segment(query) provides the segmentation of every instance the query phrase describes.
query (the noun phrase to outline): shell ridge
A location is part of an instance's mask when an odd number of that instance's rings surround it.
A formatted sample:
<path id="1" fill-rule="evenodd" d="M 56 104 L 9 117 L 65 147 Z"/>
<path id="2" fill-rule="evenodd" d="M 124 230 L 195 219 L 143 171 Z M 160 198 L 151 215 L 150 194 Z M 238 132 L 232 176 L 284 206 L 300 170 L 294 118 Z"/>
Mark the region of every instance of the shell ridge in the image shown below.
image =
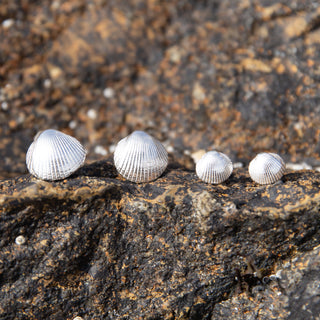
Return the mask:
<path id="1" fill-rule="evenodd" d="M 148 158 L 149 154 L 148 153 L 149 151 L 147 147 L 148 143 L 148 139 L 145 139 L 145 137 L 139 141 L 139 149 L 140 149 L 138 153 L 139 153 L 139 162 L 137 162 L 137 167 L 136 165 L 137 173 L 137 181 L 142 182 L 148 179 L 148 172 L 144 169 L 147 169 L 144 167 L 149 165 L 148 162 Z M 145 166 L 142 164 L 145 163 Z"/>
<path id="2" fill-rule="evenodd" d="M 141 167 L 142 175 L 141 180 L 144 181 L 152 180 L 152 178 L 154 175 L 153 171 L 154 169 L 154 168 L 148 159 L 152 159 L 154 146 L 152 143 L 151 146 L 148 150 L 148 145 L 150 145 L 150 141 L 144 141 L 143 148 L 143 153 L 144 159 L 142 160 L 146 162 L 146 167 Z"/>
<path id="3" fill-rule="evenodd" d="M 128 152 L 124 147 L 123 144 L 121 149 L 120 147 L 119 154 L 119 161 L 121 161 L 121 159 L 124 159 Z M 123 161 L 119 163 L 121 163 L 121 173 L 122 175 L 125 171 L 126 173 L 127 168 L 130 164 L 127 163 Z"/>
<path id="4" fill-rule="evenodd" d="M 166 150 L 159 141 L 146 133 L 141 131 L 134 131 L 133 133 L 119 142 L 114 153 L 114 163 L 119 173 L 128 180 L 135 182 L 145 182 L 153 180 L 160 176 L 165 169 L 168 163 Z M 121 152 L 124 148 L 127 152 Z M 162 155 L 166 152 L 166 156 Z"/>
<path id="5" fill-rule="evenodd" d="M 248 170 L 251 177 L 254 181 L 260 184 L 271 184 L 281 179 L 285 171 L 285 163 L 279 155 L 272 153 L 268 153 L 264 152 L 260 153 L 250 162 Z"/>
<path id="6" fill-rule="evenodd" d="M 228 156 L 222 153 L 215 151 L 210 151 L 205 154 L 202 157 L 196 164 L 196 173 L 200 179 L 207 183 L 211 183 L 216 184 L 221 183 L 228 179 L 231 174 L 233 170 L 232 163 Z"/>
<path id="7" fill-rule="evenodd" d="M 120 154 L 123 148 L 123 138 L 118 144 L 118 149 L 117 147 L 114 153 L 114 158 L 115 166 L 119 168 L 119 171 L 123 171 L 122 170 L 124 164 L 123 157 L 121 159 Z"/>
<path id="8" fill-rule="evenodd" d="M 142 139 L 142 141 L 139 141 L 139 149 L 138 147 L 135 154 L 136 158 L 136 159 L 134 167 L 134 177 L 135 181 L 143 181 L 143 173 L 144 167 L 143 169 L 142 163 L 144 162 L 146 153 L 145 152 L 145 143 Z M 143 152 L 140 151 L 143 150 Z"/>
<path id="9" fill-rule="evenodd" d="M 48 180 L 59 180 L 69 176 L 84 163 L 86 154 L 85 150 L 79 141 L 73 137 L 56 130 L 48 129 L 36 135 L 33 144 L 31 144 L 28 150 L 26 160 L 28 169 L 30 173 L 41 179 Z"/>
<path id="10" fill-rule="evenodd" d="M 68 140 L 66 135 L 62 134 L 56 136 L 56 143 L 58 147 L 58 148 L 55 149 L 56 151 L 55 159 L 56 158 L 55 164 L 56 162 L 57 175 L 61 178 L 65 178 L 65 176 L 69 176 L 72 171 L 72 160 L 75 155 L 74 156 L 74 151 L 71 147 L 73 142 L 72 138 Z"/>
<path id="11" fill-rule="evenodd" d="M 127 155 L 132 153 L 132 155 L 133 156 L 129 157 L 129 161 L 128 161 L 124 171 L 125 174 L 128 175 L 130 181 L 131 180 L 136 181 L 135 170 L 136 172 L 135 163 L 137 163 L 137 153 L 135 149 L 133 144 L 131 144 L 126 156 L 128 157 L 129 156 Z"/>
<path id="12" fill-rule="evenodd" d="M 34 174 L 33 166 L 32 155 L 34 148 L 35 143 L 33 142 L 32 142 L 27 152 L 26 158 L 26 162 L 27 166 L 28 169 L 31 174 Z"/>
<path id="13" fill-rule="evenodd" d="M 168 160 L 168 154 L 166 150 L 162 144 L 160 149 L 161 151 L 161 159 L 162 163 L 161 168 L 162 173 L 164 172 L 167 166 Z"/>
<path id="14" fill-rule="evenodd" d="M 49 155 L 48 153 L 49 158 L 47 162 L 47 166 L 46 171 L 47 175 L 47 179 L 51 179 L 55 180 L 60 178 L 59 169 L 59 163 L 56 159 L 56 154 L 57 152 L 60 148 L 57 138 L 57 133 L 56 131 L 52 133 L 52 136 L 50 140 L 46 139 L 49 141 L 47 142 L 51 144 L 51 151 Z"/>
<path id="15" fill-rule="evenodd" d="M 65 155 L 63 159 L 65 159 L 64 164 L 70 174 L 76 170 L 76 167 L 80 164 L 81 166 L 82 158 L 82 153 L 78 147 L 78 141 L 73 138 L 69 140 L 73 143 L 68 144 L 67 137 L 63 136 L 64 143 L 64 147 L 62 148 L 64 155 Z M 81 160 L 79 164 L 79 158 L 81 155 Z"/>
<path id="16" fill-rule="evenodd" d="M 70 139 L 71 144 L 68 144 L 67 137 L 63 137 L 64 139 L 64 145 L 62 149 L 65 156 L 61 160 L 64 164 L 66 170 L 68 170 L 70 176 L 74 170 L 75 172 L 77 166 L 79 166 L 79 156 L 81 156 L 77 147 L 77 142 L 73 140 L 75 139 Z"/>
<path id="17" fill-rule="evenodd" d="M 43 172 L 44 162 L 40 160 L 38 154 L 37 149 L 38 143 L 38 139 L 35 139 L 34 142 L 32 153 L 30 156 L 32 158 L 31 162 L 32 164 L 31 168 L 32 174 L 36 176 L 36 177 L 40 177 L 39 176 L 39 167 L 41 171 L 40 172 Z M 36 156 L 33 155 L 35 154 Z"/>
<path id="18" fill-rule="evenodd" d="M 64 167 L 64 166 L 61 155 L 63 147 L 61 145 L 63 142 L 63 140 L 58 138 L 60 137 L 57 135 L 56 134 L 53 141 L 54 145 L 54 152 L 51 158 L 51 164 L 53 167 L 53 176 L 57 179 L 59 179 L 61 177 L 60 168 Z"/>
<path id="19" fill-rule="evenodd" d="M 58 140 L 57 134 L 55 134 L 53 139 L 52 140 L 53 147 L 53 151 L 50 158 L 50 162 L 48 162 L 48 165 L 50 169 L 50 170 L 47 171 L 50 172 L 50 176 L 47 178 L 54 179 L 59 179 L 61 175 L 60 172 L 59 167 L 61 167 L 63 166 L 61 162 L 60 155 L 61 151 L 61 147 Z"/>
<path id="20" fill-rule="evenodd" d="M 139 141 L 138 142 L 138 147 L 134 154 L 135 156 L 135 160 L 133 164 L 132 163 L 133 169 L 133 174 L 132 179 L 135 181 L 140 181 L 143 179 L 141 169 L 141 164 L 144 158 L 144 150 L 144 146 L 143 142 Z M 138 152 L 141 148 L 143 151 L 143 152 Z"/>
<path id="21" fill-rule="evenodd" d="M 159 175 L 161 168 L 157 165 L 156 160 L 157 159 L 161 160 L 160 159 L 160 155 L 158 151 L 157 141 L 153 140 L 153 143 L 150 149 L 150 153 L 149 157 L 151 158 L 151 163 L 148 165 L 150 166 L 152 170 L 147 172 L 151 172 L 150 173 L 148 178 L 152 179 Z M 161 167 L 161 162 L 160 165 Z"/>
<path id="22" fill-rule="evenodd" d="M 39 148 L 42 148 L 41 143 L 41 133 L 35 140 L 34 144 L 35 143 L 32 156 L 33 162 L 34 171 L 34 175 L 37 177 L 42 177 L 42 175 L 44 179 L 47 179 L 46 171 L 47 169 L 47 154 L 45 154 L 41 152 L 39 152 Z"/>
<path id="23" fill-rule="evenodd" d="M 159 153 L 160 164 L 159 175 L 161 175 L 165 170 L 167 166 L 168 160 L 168 154 L 164 146 L 159 142 L 158 143 L 158 150 L 160 150 Z"/>

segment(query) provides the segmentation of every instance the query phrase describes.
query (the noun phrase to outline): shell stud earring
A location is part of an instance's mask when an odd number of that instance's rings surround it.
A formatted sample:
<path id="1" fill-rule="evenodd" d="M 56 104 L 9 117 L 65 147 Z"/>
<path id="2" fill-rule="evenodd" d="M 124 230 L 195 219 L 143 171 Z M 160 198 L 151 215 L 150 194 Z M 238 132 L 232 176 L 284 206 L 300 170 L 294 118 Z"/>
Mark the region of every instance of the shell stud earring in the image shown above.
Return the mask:
<path id="1" fill-rule="evenodd" d="M 233 170 L 233 166 L 231 161 L 228 156 L 222 153 L 215 151 L 210 151 L 205 154 L 202 157 L 196 164 L 196 173 L 199 178 L 203 181 L 207 183 L 214 184 L 218 184 L 223 182 L 228 179 L 231 174 Z"/>
<path id="2" fill-rule="evenodd" d="M 168 164 L 168 155 L 166 150 L 160 142 L 148 134 L 142 131 L 135 131 L 125 138 L 119 141 L 114 152 L 114 161 L 117 171 L 125 178 L 130 181 L 138 183 L 152 181 L 159 177 L 165 170 Z"/>
<path id="3" fill-rule="evenodd" d="M 29 148 L 26 155 L 26 164 L 30 173 L 40 179 L 45 180 L 60 180 L 69 176 L 79 168 L 84 163 L 86 155 L 86 151 L 79 141 L 73 137 L 56 130 L 48 129 L 37 134 Z"/>
<path id="4" fill-rule="evenodd" d="M 251 179 L 256 182 L 260 184 L 271 184 L 281 179 L 285 171 L 285 164 L 282 158 L 278 155 L 274 153 L 259 153 L 250 163 L 248 169 Z"/>

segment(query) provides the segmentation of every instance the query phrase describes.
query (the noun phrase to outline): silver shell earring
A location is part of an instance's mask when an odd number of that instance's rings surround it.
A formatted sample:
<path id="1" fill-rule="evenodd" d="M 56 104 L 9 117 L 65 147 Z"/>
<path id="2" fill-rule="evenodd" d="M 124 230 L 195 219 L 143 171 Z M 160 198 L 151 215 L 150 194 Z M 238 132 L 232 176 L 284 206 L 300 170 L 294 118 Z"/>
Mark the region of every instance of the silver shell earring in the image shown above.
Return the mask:
<path id="1" fill-rule="evenodd" d="M 79 168 L 84 163 L 86 155 L 86 151 L 79 141 L 73 137 L 56 130 L 48 129 L 36 135 L 26 154 L 26 164 L 28 169 L 31 174 L 40 179 L 47 180 L 60 180 L 69 176 Z"/>
<path id="2" fill-rule="evenodd" d="M 128 136 L 120 141 L 117 145 L 114 154 L 114 161 L 117 171 L 125 178 L 130 181 L 138 183 L 152 181 L 159 177 L 165 170 L 168 164 L 168 155 L 166 150 L 160 142 L 148 134 L 142 131 L 135 131 Z"/>
<path id="3" fill-rule="evenodd" d="M 229 178 L 233 170 L 233 166 L 231 161 L 228 156 L 220 152 L 214 151 L 210 151 L 205 154 L 202 157 L 196 164 L 196 173 L 199 178 L 203 181 L 207 183 L 214 184 L 218 184 L 223 182 Z"/>
<path id="4" fill-rule="evenodd" d="M 251 179 L 256 182 L 260 184 L 271 184 L 281 179 L 285 171 L 285 164 L 282 158 L 278 155 L 274 153 L 259 153 L 250 163 L 248 169 Z"/>

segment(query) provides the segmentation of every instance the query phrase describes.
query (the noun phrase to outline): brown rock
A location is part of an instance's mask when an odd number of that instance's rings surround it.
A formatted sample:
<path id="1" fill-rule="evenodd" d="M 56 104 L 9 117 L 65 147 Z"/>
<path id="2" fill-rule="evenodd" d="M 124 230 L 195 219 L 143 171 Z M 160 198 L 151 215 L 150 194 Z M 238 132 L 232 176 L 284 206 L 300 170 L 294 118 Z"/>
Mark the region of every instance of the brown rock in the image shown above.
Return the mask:
<path id="1" fill-rule="evenodd" d="M 252 182 L 244 169 L 237 169 L 228 181 L 219 185 L 208 185 L 201 182 L 193 172 L 184 170 L 177 165 L 169 167 L 162 177 L 151 183 L 133 184 L 118 176 L 110 162 L 98 162 L 85 166 L 68 179 L 55 182 L 40 181 L 28 175 L 2 182 L 0 186 L 0 314 L 2 319 L 73 319 L 76 315 L 91 319 L 226 319 L 226 314 L 235 319 L 242 319 L 247 306 L 250 314 L 259 314 L 258 319 L 272 319 L 271 315 L 283 319 L 296 313 L 302 318 L 307 312 L 315 317 L 318 310 L 318 287 L 311 284 L 319 282 L 319 239 L 320 173 L 312 171 L 289 172 L 278 182 L 272 185 L 260 186 Z M 298 304 L 294 303 L 297 296 L 301 297 Z M 22 235 L 25 242 L 16 239 Z M 279 292 L 284 294 L 276 301 Z"/>
<path id="2" fill-rule="evenodd" d="M 25 173 L 25 153 L 34 136 L 38 131 L 50 128 L 62 130 L 77 137 L 88 148 L 88 161 L 102 159 L 103 155 L 96 152 L 101 147 L 110 152 L 109 148 L 134 129 L 146 130 L 173 148 L 174 158 L 184 164 L 184 152 L 194 153 L 199 149 L 217 148 L 231 156 L 232 160 L 247 163 L 259 151 L 275 151 L 291 161 L 306 161 L 313 166 L 319 166 L 319 75 L 319 4 L 310 0 L 295 2 L 284 0 L 279 2 L 259 1 L 157 1 L 81 1 L 68 0 L 33 2 L 5 1 L 0 4 L 0 20 L 13 19 L 10 27 L 0 26 L 0 135 L 0 176 L 4 178 Z M 105 88 L 111 88 L 115 94 L 106 98 L 103 94 Z M 87 115 L 92 108 L 98 115 L 94 122 Z"/>

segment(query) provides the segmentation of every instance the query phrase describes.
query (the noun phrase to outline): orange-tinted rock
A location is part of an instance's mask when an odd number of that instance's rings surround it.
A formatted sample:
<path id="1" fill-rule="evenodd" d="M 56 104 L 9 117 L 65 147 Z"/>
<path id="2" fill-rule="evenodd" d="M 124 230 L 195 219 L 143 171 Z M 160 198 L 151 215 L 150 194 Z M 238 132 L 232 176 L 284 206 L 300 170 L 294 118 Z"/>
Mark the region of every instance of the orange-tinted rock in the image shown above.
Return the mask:
<path id="1" fill-rule="evenodd" d="M 319 36 L 318 25 L 320 6 L 314 1 L 293 2 L 288 0 L 274 3 L 267 1 L 234 1 L 222 2 L 172 1 L 168 2 L 132 0 L 128 1 L 82 1 L 67 0 L 34 2 L 5 1 L 0 4 L 1 20 L 12 19 L 9 28 L 5 22 L 0 28 L 0 120 L 2 124 L 0 134 L 0 177 L 8 177 L 25 172 L 25 152 L 37 131 L 52 128 L 58 129 L 77 137 L 89 150 L 88 161 L 102 159 L 102 155 L 96 152 L 101 147 L 108 151 L 110 147 L 134 130 L 145 130 L 173 148 L 175 158 L 182 163 L 185 149 L 191 154 L 199 149 L 217 149 L 231 156 L 234 162 L 241 161 L 247 164 L 256 153 L 263 151 L 277 152 L 290 161 L 306 161 L 315 166 L 320 164 L 319 117 Z M 87 115 L 92 108 L 98 115 L 94 122 Z M 103 95 L 105 88 L 111 88 L 115 94 L 109 97 Z"/>
<path id="2" fill-rule="evenodd" d="M 317 288 L 312 289 L 309 276 L 292 283 L 294 276 L 311 272 L 313 281 L 319 281 L 319 255 L 316 248 L 319 244 L 320 228 L 319 208 L 320 204 L 320 173 L 312 171 L 288 172 L 277 184 L 261 186 L 251 181 L 247 173 L 239 168 L 224 184 L 210 185 L 201 182 L 194 173 L 171 165 L 160 178 L 151 183 L 137 184 L 126 181 L 118 175 L 110 162 L 97 162 L 84 166 L 68 179 L 57 182 L 40 181 L 28 175 L 2 182 L 0 186 L 0 316 L 5 319 L 72 319 L 77 315 L 90 319 L 215 319 L 226 319 L 223 310 L 228 309 L 232 319 L 241 319 L 247 305 L 250 313 L 261 314 L 260 319 L 266 319 L 272 314 L 281 319 L 290 312 L 317 314 Z M 301 296 L 299 307 L 294 304 L 296 288 Z M 280 284 L 273 275 L 282 269 Z M 22 234 L 25 241 L 22 245 L 16 238 Z M 273 304 L 272 310 L 263 309 L 269 302 Z M 280 302 L 275 299 L 281 291 Z M 244 307 L 235 309 L 239 302 Z M 309 288 L 304 295 L 303 288 Z"/>

